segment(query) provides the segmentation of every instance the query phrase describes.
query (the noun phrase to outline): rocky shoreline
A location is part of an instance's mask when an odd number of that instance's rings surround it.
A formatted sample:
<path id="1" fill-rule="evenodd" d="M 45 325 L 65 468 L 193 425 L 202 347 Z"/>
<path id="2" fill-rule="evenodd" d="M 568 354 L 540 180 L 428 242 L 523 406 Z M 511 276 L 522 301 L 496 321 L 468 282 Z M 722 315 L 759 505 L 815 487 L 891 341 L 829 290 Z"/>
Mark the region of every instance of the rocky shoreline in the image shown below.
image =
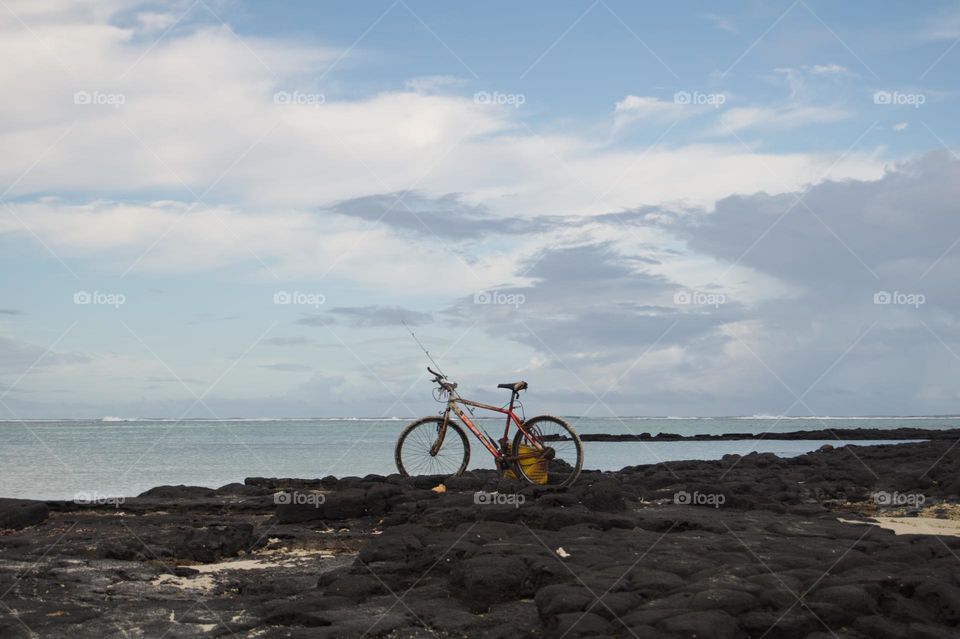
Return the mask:
<path id="1" fill-rule="evenodd" d="M 655 435 L 646 432 L 637 434 L 580 434 L 581 440 L 586 442 L 687 441 L 720 441 L 787 440 L 791 441 L 832 439 L 848 441 L 880 440 L 942 440 L 957 441 L 960 437 L 960 429 L 936 430 L 908 427 L 900 427 L 893 429 L 868 428 L 805 430 L 782 432 L 703 434 L 683 435 L 672 433 L 659 433 Z"/>
<path id="2" fill-rule="evenodd" d="M 0 637 L 477 637 L 808 638 L 943 638 L 960 636 L 960 536 L 900 535 L 874 524 L 886 515 L 905 516 L 919 525 L 932 520 L 955 525 L 960 501 L 960 448 L 945 439 L 897 445 L 839 447 L 788 459 L 762 454 L 629 467 L 616 472 L 585 471 L 576 485 L 568 490 L 523 486 L 485 470 L 449 480 L 371 476 L 315 479 L 252 478 L 217 489 L 180 486 L 158 487 L 134 498 L 86 503 L 0 500 Z"/>

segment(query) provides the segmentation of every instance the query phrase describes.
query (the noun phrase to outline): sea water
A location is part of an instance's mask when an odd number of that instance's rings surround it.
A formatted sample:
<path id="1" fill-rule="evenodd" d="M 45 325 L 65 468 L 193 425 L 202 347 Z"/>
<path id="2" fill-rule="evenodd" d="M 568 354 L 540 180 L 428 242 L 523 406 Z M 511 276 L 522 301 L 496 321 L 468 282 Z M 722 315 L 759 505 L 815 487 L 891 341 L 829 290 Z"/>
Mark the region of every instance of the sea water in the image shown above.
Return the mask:
<path id="1" fill-rule="evenodd" d="M 329 475 L 358 476 L 395 473 L 394 448 L 398 435 L 410 419 L 361 418 L 178 420 L 105 418 L 100 420 L 0 421 L 0 497 L 44 499 L 73 499 L 77 496 L 132 496 L 157 485 L 181 484 L 217 487 L 252 476 L 317 478 Z M 901 427 L 936 429 L 960 428 L 959 417 L 793 418 L 759 416 L 699 418 L 642 417 L 604 418 L 567 417 L 580 433 L 641 434 L 673 433 L 682 435 L 823 430 L 822 439 L 798 441 L 761 441 L 585 442 L 585 469 L 617 470 L 625 466 L 688 459 L 718 459 L 727 454 L 747 454 L 754 451 L 794 457 L 825 445 L 843 446 L 842 430 L 852 428 L 891 429 Z M 471 437 L 471 468 L 493 468 L 490 454 Z M 478 424 L 496 438 L 502 433 L 503 421 L 481 419 Z M 893 442 L 851 441 L 858 446 Z"/>

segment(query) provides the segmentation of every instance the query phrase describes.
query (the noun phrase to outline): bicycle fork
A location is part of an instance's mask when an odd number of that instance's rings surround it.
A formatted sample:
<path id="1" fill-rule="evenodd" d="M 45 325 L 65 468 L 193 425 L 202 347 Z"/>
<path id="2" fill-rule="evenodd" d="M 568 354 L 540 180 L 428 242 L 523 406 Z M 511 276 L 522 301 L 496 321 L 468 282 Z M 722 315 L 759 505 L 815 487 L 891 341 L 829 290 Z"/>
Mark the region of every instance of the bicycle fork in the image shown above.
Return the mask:
<path id="1" fill-rule="evenodd" d="M 429 451 L 431 456 L 435 457 L 441 448 L 444 440 L 448 422 L 449 422 L 449 416 L 450 410 L 448 406 L 448 409 L 444 411 L 442 422 L 438 428 L 437 438 Z"/>

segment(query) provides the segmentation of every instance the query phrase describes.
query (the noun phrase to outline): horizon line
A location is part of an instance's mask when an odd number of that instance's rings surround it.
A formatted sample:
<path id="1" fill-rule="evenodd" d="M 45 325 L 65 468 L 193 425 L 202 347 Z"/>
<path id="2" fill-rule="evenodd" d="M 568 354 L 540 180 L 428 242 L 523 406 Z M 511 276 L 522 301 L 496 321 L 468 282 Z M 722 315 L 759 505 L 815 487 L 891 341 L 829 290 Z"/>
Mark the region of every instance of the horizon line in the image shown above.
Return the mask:
<path id="1" fill-rule="evenodd" d="M 380 416 L 358 415 L 336 416 L 300 416 L 288 417 L 266 416 L 236 416 L 220 418 L 202 417 L 181 418 L 169 416 L 139 416 L 123 417 L 110 415 L 93 417 L 47 417 L 0 419 L 0 423 L 37 422 L 50 421 L 64 422 L 69 421 L 96 421 L 106 423 L 132 421 L 154 421 L 179 422 L 200 421 L 211 422 L 234 421 L 347 421 L 354 420 L 377 421 L 398 421 L 418 419 L 424 416 Z M 728 419 L 757 420 L 832 420 L 843 419 L 847 420 L 866 419 L 960 419 L 960 415 L 956 414 L 870 415 L 769 415 L 765 414 L 743 415 L 641 415 L 595 416 L 569 414 L 560 416 L 565 418 L 609 420 L 632 419 L 694 420 L 703 419 L 717 420 Z M 499 416 L 477 415 L 473 419 L 503 419 Z"/>

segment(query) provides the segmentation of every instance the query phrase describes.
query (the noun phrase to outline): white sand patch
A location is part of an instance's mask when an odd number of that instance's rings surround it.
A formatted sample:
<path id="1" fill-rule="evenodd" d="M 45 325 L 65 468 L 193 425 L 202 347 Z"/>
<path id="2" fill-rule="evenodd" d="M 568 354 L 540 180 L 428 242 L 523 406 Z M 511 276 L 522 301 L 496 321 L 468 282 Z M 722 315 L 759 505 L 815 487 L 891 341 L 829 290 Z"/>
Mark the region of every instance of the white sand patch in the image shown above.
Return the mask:
<path id="1" fill-rule="evenodd" d="M 274 549 L 258 552 L 256 558 L 219 562 L 215 563 L 191 565 L 189 567 L 203 574 L 213 574 L 225 571 L 236 570 L 249 570 L 266 569 L 281 566 L 291 566 L 302 560 L 312 558 L 328 558 L 336 556 L 333 552 L 328 550 L 288 549 Z"/>
<path id="2" fill-rule="evenodd" d="M 152 585 L 159 586 L 167 585 L 185 590 L 208 591 L 214 587 L 214 581 L 212 576 L 206 575 L 191 577 L 180 577 L 170 574 L 162 574 L 152 581 Z"/>
<path id="3" fill-rule="evenodd" d="M 203 574 L 211 574 L 229 570 L 250 570 L 271 568 L 277 566 L 278 562 L 274 562 L 252 559 L 239 560 L 206 564 L 191 565 L 189 567 Z"/>
<path id="4" fill-rule="evenodd" d="M 151 582 L 155 586 L 171 586 L 186 590 L 201 591 L 210 591 L 215 585 L 214 577 L 219 573 L 237 570 L 260 570 L 281 567 L 293 567 L 304 561 L 317 558 L 324 559 L 338 556 L 332 551 L 323 549 L 297 549 L 282 548 L 261 551 L 251 558 L 185 566 L 196 571 L 200 574 L 185 577 L 181 577 L 171 574 L 162 574 Z"/>
<path id="5" fill-rule="evenodd" d="M 845 523 L 877 526 L 892 531 L 898 535 L 917 535 L 921 534 L 943 536 L 960 536 L 960 521 L 930 517 L 890 517 L 880 516 L 874 518 L 874 521 L 847 520 L 848 519 L 838 518 L 840 522 Z"/>
<path id="6" fill-rule="evenodd" d="M 265 549 L 257 552 L 257 556 L 263 556 L 268 557 L 280 555 L 284 555 L 293 558 L 322 557 L 331 557 L 335 556 L 335 552 L 324 549 L 307 549 L 301 548 L 297 549 L 281 548 Z"/>

